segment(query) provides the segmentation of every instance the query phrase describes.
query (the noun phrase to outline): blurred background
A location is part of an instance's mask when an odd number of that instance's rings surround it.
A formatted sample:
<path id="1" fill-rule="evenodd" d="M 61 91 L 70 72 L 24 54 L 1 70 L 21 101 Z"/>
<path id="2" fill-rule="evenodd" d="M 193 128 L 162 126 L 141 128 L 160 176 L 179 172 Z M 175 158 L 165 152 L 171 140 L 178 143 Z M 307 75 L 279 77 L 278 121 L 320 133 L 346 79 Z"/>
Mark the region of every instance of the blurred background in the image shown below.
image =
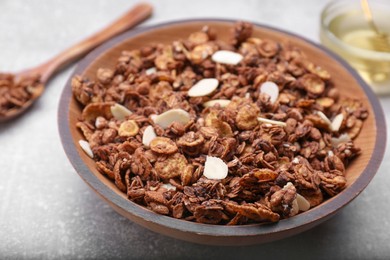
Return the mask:
<path id="1" fill-rule="evenodd" d="M 387 259 L 390 255 L 390 221 L 388 215 L 390 208 L 386 198 L 390 195 L 388 187 L 390 178 L 386 169 L 390 166 L 389 153 L 385 154 L 385 159 L 375 178 L 359 197 L 330 220 L 300 235 L 267 244 L 244 247 L 220 247 L 199 245 L 177 240 L 154 233 L 135 224 L 116 213 L 93 192 L 79 177 L 67 159 L 60 142 L 57 126 L 57 107 L 62 89 L 74 69 L 73 65 L 59 73 L 50 82 L 44 95 L 25 115 L 12 122 L 0 125 L 0 259 L 108 259 L 131 258 L 137 259 L 154 258 L 204 258 L 245 259 L 250 257 L 280 259 Z M 139 1 L 132 0 L 86 0 L 82 1 L 38 0 L 29 1 L 17 0 L 0 0 L 0 71 L 18 71 L 38 64 L 110 23 Z M 252 21 L 289 31 L 319 43 L 320 14 L 327 1 L 323 0 L 302 1 L 272 0 L 228 0 L 201 0 L 191 1 L 169 0 L 147 1 L 154 6 L 154 15 L 140 26 L 152 25 L 168 21 L 193 18 L 226 18 Z M 385 112 L 390 111 L 390 98 L 379 97 Z"/>

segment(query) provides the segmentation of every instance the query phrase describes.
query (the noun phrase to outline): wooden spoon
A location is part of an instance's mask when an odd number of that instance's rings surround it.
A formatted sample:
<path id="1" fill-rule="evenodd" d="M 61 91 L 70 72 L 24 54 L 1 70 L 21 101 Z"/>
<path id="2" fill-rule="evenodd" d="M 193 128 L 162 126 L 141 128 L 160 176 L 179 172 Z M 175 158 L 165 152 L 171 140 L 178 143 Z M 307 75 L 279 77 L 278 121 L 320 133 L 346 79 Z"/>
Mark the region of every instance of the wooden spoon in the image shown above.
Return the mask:
<path id="1" fill-rule="evenodd" d="M 26 111 L 43 93 L 45 85 L 54 74 L 62 68 L 81 57 L 88 52 L 105 41 L 120 33 L 125 31 L 135 26 L 149 17 L 152 13 L 152 6 L 146 3 L 142 3 L 137 5 L 130 10 L 117 20 L 105 28 L 62 52 L 48 61 L 34 68 L 28 69 L 13 75 L 9 74 L 11 78 L 13 76 L 16 82 L 20 79 L 31 77 L 39 77 L 38 85 L 28 90 L 29 94 L 29 99 L 20 106 L 15 106 L 0 114 L 0 123 L 14 118 Z M 0 94 L 7 95 L 5 88 Z M 2 86 L 0 77 L 0 91 Z"/>

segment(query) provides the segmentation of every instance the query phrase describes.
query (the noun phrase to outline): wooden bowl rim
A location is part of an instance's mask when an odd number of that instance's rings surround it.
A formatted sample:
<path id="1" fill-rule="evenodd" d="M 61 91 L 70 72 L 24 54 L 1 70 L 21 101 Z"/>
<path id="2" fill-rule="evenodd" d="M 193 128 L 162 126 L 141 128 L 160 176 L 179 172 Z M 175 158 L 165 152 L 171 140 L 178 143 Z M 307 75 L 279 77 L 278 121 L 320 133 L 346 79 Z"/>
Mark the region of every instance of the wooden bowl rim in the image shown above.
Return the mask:
<path id="1" fill-rule="evenodd" d="M 66 155 L 77 172 L 84 181 L 104 199 L 111 202 L 116 206 L 133 215 L 149 222 L 182 232 L 208 236 L 225 236 L 232 237 L 255 236 L 262 236 L 286 232 L 297 233 L 297 229 L 305 230 L 313 226 L 314 222 L 321 222 L 332 215 L 359 195 L 375 175 L 383 158 L 386 145 L 386 128 L 384 114 L 378 99 L 370 88 L 350 65 L 337 55 L 326 48 L 314 42 L 296 34 L 262 24 L 251 22 L 256 27 L 272 30 L 303 41 L 315 47 L 320 51 L 324 52 L 344 67 L 359 84 L 368 98 L 375 116 L 377 138 L 375 144 L 375 149 L 370 160 L 358 178 L 346 189 L 326 203 L 289 219 L 285 219 L 273 224 L 256 224 L 237 226 L 222 226 L 197 223 L 165 216 L 153 212 L 131 201 L 120 196 L 98 179 L 79 156 L 70 131 L 70 127 L 69 116 L 69 106 L 72 98 L 71 85 L 71 80 L 76 74 L 81 74 L 88 65 L 98 56 L 131 37 L 144 33 L 178 24 L 182 25 L 194 23 L 224 23 L 233 24 L 237 20 L 225 19 L 203 18 L 205 19 L 191 19 L 177 20 L 139 28 L 124 33 L 99 46 L 78 63 L 77 67 L 68 80 L 61 96 L 58 111 L 58 123 L 60 136 Z"/>

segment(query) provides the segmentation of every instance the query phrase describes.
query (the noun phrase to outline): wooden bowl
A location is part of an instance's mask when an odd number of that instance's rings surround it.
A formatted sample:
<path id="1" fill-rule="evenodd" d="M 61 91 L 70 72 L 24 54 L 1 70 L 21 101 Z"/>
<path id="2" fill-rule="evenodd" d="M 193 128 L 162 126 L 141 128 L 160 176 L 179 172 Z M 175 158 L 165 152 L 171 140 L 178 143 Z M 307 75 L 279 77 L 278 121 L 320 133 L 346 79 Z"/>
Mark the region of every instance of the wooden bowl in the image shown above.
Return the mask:
<path id="1" fill-rule="evenodd" d="M 346 189 L 336 196 L 316 207 L 298 215 L 274 224 L 256 224 L 240 226 L 222 226 L 194 223 L 157 214 L 128 200 L 125 194 L 118 190 L 112 182 L 97 171 L 94 161 L 85 154 L 78 145 L 78 140 L 84 139 L 81 133 L 76 129 L 75 125 L 81 113 L 81 107 L 73 97 L 71 91 L 71 79 L 69 79 L 62 94 L 58 114 L 58 120 L 60 133 L 65 152 L 79 175 L 96 193 L 119 213 L 131 220 L 153 231 L 176 238 L 198 243 L 217 245 L 248 245 L 276 240 L 302 232 L 311 228 L 328 219 L 357 196 L 368 184 L 375 174 L 383 157 L 386 139 L 385 119 L 378 100 L 371 90 L 350 66 L 334 54 L 322 47 L 299 36 L 266 26 L 254 24 L 254 36 L 268 38 L 278 41 L 289 41 L 304 51 L 308 56 L 310 60 L 329 71 L 342 95 L 355 97 L 361 100 L 368 109 L 369 115 L 359 136 L 356 140 L 357 146 L 362 148 L 362 154 L 350 164 L 346 171 L 347 185 Z M 97 69 L 101 67 L 113 67 L 122 50 L 135 49 L 153 42 L 169 43 L 174 40 L 186 38 L 191 32 L 198 31 L 205 25 L 209 25 L 217 31 L 219 39 L 227 40 L 234 21 L 224 20 L 188 20 L 177 22 L 173 22 L 127 32 L 104 44 L 90 53 L 85 59 L 80 62 L 72 76 L 79 74 L 94 79 Z"/>

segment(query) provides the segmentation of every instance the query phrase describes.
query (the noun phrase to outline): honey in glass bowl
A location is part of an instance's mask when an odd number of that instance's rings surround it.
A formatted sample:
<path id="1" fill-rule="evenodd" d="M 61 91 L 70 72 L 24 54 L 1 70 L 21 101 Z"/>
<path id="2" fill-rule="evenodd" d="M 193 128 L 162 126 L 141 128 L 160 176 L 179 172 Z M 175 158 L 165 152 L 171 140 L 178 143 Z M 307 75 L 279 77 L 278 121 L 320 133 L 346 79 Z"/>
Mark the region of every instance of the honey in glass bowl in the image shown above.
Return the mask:
<path id="1" fill-rule="evenodd" d="M 321 23 L 320 38 L 322 43 L 336 53 L 348 61 L 359 73 L 373 89 L 377 94 L 390 94 L 390 1 L 382 0 L 369 1 L 374 22 L 380 32 L 388 36 L 387 42 L 378 42 L 378 35 L 370 26 L 365 16 L 359 0 L 341 0 L 331 2 L 325 7 L 321 15 Z"/>

